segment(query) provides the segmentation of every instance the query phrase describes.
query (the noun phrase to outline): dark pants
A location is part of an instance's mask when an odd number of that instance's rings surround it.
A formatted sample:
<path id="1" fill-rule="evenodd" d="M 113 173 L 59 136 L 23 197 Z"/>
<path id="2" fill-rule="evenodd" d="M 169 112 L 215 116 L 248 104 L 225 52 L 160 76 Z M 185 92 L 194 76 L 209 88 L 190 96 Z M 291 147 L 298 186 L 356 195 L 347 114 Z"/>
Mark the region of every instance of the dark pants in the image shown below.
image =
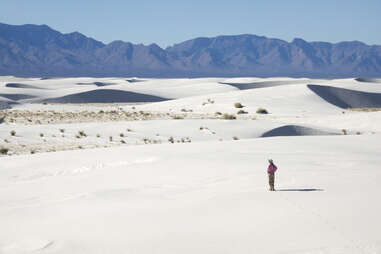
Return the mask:
<path id="1" fill-rule="evenodd" d="M 270 191 L 275 191 L 274 185 L 275 179 L 275 174 L 273 173 L 268 173 L 268 174 L 269 179 Z"/>

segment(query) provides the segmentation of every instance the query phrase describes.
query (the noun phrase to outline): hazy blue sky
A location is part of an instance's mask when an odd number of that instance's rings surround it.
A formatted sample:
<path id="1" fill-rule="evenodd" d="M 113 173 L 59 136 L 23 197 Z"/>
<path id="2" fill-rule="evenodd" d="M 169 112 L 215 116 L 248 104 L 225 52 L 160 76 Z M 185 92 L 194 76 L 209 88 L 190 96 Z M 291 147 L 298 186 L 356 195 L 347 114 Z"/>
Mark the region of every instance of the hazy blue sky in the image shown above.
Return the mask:
<path id="1" fill-rule="evenodd" d="M 268 0 L 264 1 L 246 0 L 143 0 L 32 0 L 0 0 L 0 22 L 11 24 L 46 24 L 59 31 L 65 33 L 77 31 L 101 41 L 107 43 L 117 39 L 137 43 L 149 44 L 154 42 L 164 47 L 179 42 L 201 36 L 212 37 L 217 35 L 254 34 L 283 39 L 289 41 L 296 37 L 302 38 L 308 41 L 326 41 L 333 42 L 353 40 L 359 40 L 369 44 L 381 44 L 381 0 Z"/>

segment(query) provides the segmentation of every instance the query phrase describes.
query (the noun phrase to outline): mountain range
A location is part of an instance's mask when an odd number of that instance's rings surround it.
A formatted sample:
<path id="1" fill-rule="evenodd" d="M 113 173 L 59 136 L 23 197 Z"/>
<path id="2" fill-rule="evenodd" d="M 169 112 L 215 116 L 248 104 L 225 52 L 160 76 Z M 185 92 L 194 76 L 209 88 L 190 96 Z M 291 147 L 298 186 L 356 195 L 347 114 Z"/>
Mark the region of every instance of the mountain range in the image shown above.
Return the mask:
<path id="1" fill-rule="evenodd" d="M 217 76 L 221 77 L 242 76 L 259 76 L 264 77 L 273 76 L 308 77 L 335 78 L 342 77 L 381 77 L 381 46 L 374 45 L 370 46 L 358 41 L 334 43 L 322 42 L 308 42 L 299 38 L 295 39 L 291 42 L 249 34 L 192 39 L 163 49 L 156 44 L 146 45 L 120 41 L 116 41 L 106 44 L 76 32 L 64 34 L 52 29 L 46 25 L 10 25 L 0 23 L 0 75 L 49 77 L 92 76 L 98 77 L 107 76 L 171 77 L 196 77 Z"/>

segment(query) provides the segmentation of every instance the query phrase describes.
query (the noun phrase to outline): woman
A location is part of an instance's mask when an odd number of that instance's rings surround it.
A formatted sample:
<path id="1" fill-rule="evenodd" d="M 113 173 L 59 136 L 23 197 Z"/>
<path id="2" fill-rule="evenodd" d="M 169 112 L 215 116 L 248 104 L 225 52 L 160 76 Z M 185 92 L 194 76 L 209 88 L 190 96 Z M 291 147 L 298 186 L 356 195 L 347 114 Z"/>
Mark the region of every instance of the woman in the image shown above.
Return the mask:
<path id="1" fill-rule="evenodd" d="M 275 173 L 277 169 L 276 165 L 274 164 L 272 159 L 268 159 L 269 165 L 267 170 L 269 179 L 270 191 L 275 191 L 274 185 L 275 177 Z"/>

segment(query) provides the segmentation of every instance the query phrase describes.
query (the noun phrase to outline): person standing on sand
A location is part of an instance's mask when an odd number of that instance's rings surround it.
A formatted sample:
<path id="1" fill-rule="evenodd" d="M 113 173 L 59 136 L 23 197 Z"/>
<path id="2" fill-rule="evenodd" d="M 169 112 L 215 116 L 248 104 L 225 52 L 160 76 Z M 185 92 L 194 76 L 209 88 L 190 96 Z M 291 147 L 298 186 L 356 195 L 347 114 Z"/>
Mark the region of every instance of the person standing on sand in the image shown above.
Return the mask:
<path id="1" fill-rule="evenodd" d="M 275 179 L 275 173 L 277 169 L 276 165 L 274 164 L 272 159 L 268 159 L 269 165 L 267 170 L 269 179 L 270 191 L 275 191 L 274 185 Z"/>

